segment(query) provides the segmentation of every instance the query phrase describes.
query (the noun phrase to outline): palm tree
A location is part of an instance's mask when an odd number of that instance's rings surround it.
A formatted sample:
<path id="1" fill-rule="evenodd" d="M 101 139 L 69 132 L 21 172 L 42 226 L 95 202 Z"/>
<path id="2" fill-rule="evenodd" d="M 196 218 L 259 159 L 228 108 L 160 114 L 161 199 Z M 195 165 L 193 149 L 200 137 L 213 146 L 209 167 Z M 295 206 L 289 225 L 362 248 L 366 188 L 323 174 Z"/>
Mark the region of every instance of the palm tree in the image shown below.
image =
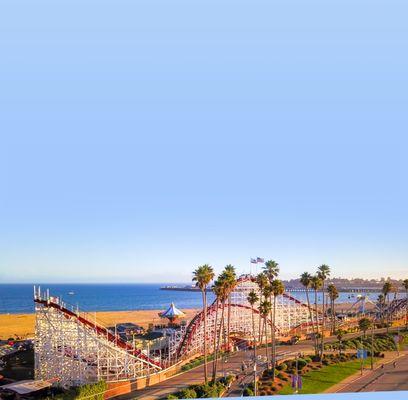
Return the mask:
<path id="1" fill-rule="evenodd" d="M 316 357 L 319 353 L 318 346 L 319 324 L 319 312 L 317 302 L 317 295 L 318 291 L 322 286 L 322 282 L 321 278 L 317 275 L 313 275 L 311 279 L 311 287 L 314 291 L 314 302 L 315 314 L 316 328 L 314 337 L 315 345 L 315 349 Z"/>
<path id="2" fill-rule="evenodd" d="M 269 365 L 269 349 L 268 330 L 268 326 L 270 325 L 271 333 L 271 338 L 272 336 L 272 331 L 273 327 L 271 325 L 267 323 L 267 318 L 265 318 L 264 321 L 265 342 L 266 348 L 266 355 Z M 263 292 L 263 297 L 269 304 L 270 305 L 268 309 L 270 314 L 271 312 L 272 304 L 268 299 L 272 298 L 271 297 L 272 291 L 272 286 L 269 284 L 267 284 L 264 289 Z M 269 323 L 272 323 L 271 319 Z"/>
<path id="3" fill-rule="evenodd" d="M 266 334 L 267 324 L 267 318 L 270 311 L 271 305 L 271 304 L 267 299 L 268 298 L 264 297 L 265 298 L 259 305 L 259 311 L 261 318 L 262 316 L 263 323 L 263 327 Z M 268 350 L 267 339 L 267 335 L 265 335 L 266 351 L 266 356 L 268 359 Z"/>
<path id="4" fill-rule="evenodd" d="M 273 300 L 273 311 L 272 334 L 272 368 L 273 374 L 272 378 L 274 382 L 275 379 L 276 365 L 276 298 L 284 293 L 285 289 L 283 282 L 280 280 L 275 279 L 272 283 L 271 288 L 272 286 Z"/>
<path id="5" fill-rule="evenodd" d="M 265 288 L 268 284 L 268 280 L 265 274 L 263 273 L 259 273 L 256 278 L 256 282 L 259 288 L 259 291 L 260 303 L 262 302 L 263 292 Z M 259 318 L 258 329 L 258 334 L 259 332 L 258 338 L 259 343 L 261 340 L 261 324 L 262 318 Z"/>
<path id="6" fill-rule="evenodd" d="M 230 347 L 230 331 L 231 309 L 231 293 L 234 289 L 237 283 L 237 278 L 235 268 L 233 265 L 229 264 L 224 268 L 224 272 L 226 276 L 226 278 L 228 282 L 228 305 L 227 326 L 227 348 L 229 351 Z"/>
<path id="7" fill-rule="evenodd" d="M 382 294 L 380 294 L 377 299 L 377 305 L 380 312 L 381 324 L 384 325 L 384 319 L 385 301 L 385 296 Z"/>
<path id="8" fill-rule="evenodd" d="M 203 308 L 203 312 L 204 332 L 204 371 L 205 382 L 208 382 L 207 357 L 207 288 L 210 283 L 214 277 L 214 272 L 212 267 L 207 264 L 197 267 L 193 272 L 193 278 L 192 280 L 196 282 L 196 286 L 199 287 L 202 293 Z"/>
<path id="9" fill-rule="evenodd" d="M 272 260 L 267 260 L 269 261 L 266 261 L 264 266 L 263 267 L 263 271 L 270 283 L 278 276 L 279 272 L 279 264 L 276 262 Z"/>
<path id="10" fill-rule="evenodd" d="M 324 346 L 324 341 L 325 319 L 326 315 L 325 304 L 325 283 L 326 279 L 330 276 L 330 268 L 328 265 L 324 264 L 318 267 L 318 271 L 317 273 L 320 278 L 322 281 L 322 320 L 321 341 L 321 357 L 323 356 Z"/>
<path id="11" fill-rule="evenodd" d="M 387 320 L 387 333 L 389 332 L 390 316 L 390 299 L 389 297 L 391 292 L 395 291 L 394 290 L 393 286 L 390 280 L 387 280 L 384 284 L 382 289 L 382 293 L 387 302 L 387 308 L 386 312 Z"/>
<path id="12" fill-rule="evenodd" d="M 300 277 L 300 281 L 303 286 L 305 287 L 307 303 L 309 312 L 310 324 L 311 322 L 313 334 L 315 331 L 314 320 L 311 307 L 310 305 L 309 290 L 311 286 L 311 281 L 312 277 L 310 273 L 306 272 L 304 272 Z"/>
<path id="13" fill-rule="evenodd" d="M 335 300 L 339 297 L 339 293 L 335 285 L 333 284 L 329 284 L 327 289 L 331 304 L 330 306 L 331 314 L 332 325 L 331 330 L 331 335 L 332 333 L 333 335 L 336 330 L 336 321 L 335 304 Z"/>
<path id="14" fill-rule="evenodd" d="M 221 304 L 221 314 L 220 327 L 217 335 L 217 331 L 215 328 L 215 337 L 218 336 L 217 341 L 215 348 L 215 352 L 213 366 L 213 374 L 212 378 L 213 382 L 215 382 L 217 371 L 217 360 L 221 345 L 221 335 L 222 331 L 225 335 L 225 319 L 224 317 L 225 303 L 230 293 L 232 285 L 231 280 L 231 275 L 224 270 L 219 276 L 214 285 L 214 291 L 217 296 L 217 305 Z M 216 322 L 215 326 L 217 327 L 217 313 L 216 314 Z M 224 345 L 225 343 L 225 336 L 224 337 Z M 218 313 L 218 305 L 217 307 L 217 311 Z"/>
<path id="15" fill-rule="evenodd" d="M 346 331 L 342 329 L 338 329 L 335 333 L 337 338 L 339 342 L 339 355 L 341 355 L 342 345 L 342 340 L 344 336 L 346 333 Z"/>
<path id="16" fill-rule="evenodd" d="M 370 319 L 365 317 L 365 318 L 360 319 L 358 322 L 359 329 L 363 332 L 364 336 L 365 339 L 366 335 L 366 331 L 370 328 L 372 323 Z"/>
<path id="17" fill-rule="evenodd" d="M 269 284 L 269 286 L 272 286 L 272 284 L 277 277 L 279 273 L 279 265 L 276 261 L 272 260 L 268 260 L 263 267 L 263 271 L 268 280 Z M 273 289 L 272 291 L 272 287 L 269 291 L 269 301 L 272 305 L 273 304 L 272 299 Z M 273 309 L 271 306 L 270 314 L 270 318 L 271 324 L 273 320 L 273 316 L 272 313 Z M 271 336 L 272 338 L 274 334 L 273 332 L 275 328 L 274 326 L 271 326 Z M 272 344 L 272 350 L 271 355 L 272 357 L 273 349 L 273 342 Z M 273 360 L 271 360 L 272 365 L 273 364 Z"/>
<path id="18" fill-rule="evenodd" d="M 252 323 L 253 342 L 254 360 L 254 365 L 256 368 L 256 334 L 255 325 L 254 312 L 254 308 L 255 304 L 259 301 L 259 298 L 255 290 L 251 290 L 248 295 L 247 298 L 248 303 L 251 305 Z M 256 385 L 257 385 L 256 379 L 256 375 L 255 374 L 254 383 L 254 394 L 256 397 L 257 391 Z"/>
<path id="19" fill-rule="evenodd" d="M 217 362 L 219 350 L 220 341 L 220 337 L 223 324 L 223 305 L 225 293 L 225 282 L 223 282 L 223 277 L 220 275 L 214 283 L 213 287 L 213 291 L 216 297 L 216 306 L 215 325 L 213 341 L 214 354 L 213 363 L 212 381 L 215 382 L 217 370 Z M 220 306 L 222 310 L 221 320 L 219 325 L 218 323 L 218 316 Z"/>
<path id="20" fill-rule="evenodd" d="M 405 290 L 406 296 L 406 303 L 405 307 L 406 311 L 405 322 L 405 327 L 407 331 L 408 329 L 408 279 L 404 279 L 406 280 L 403 280 L 403 286 Z"/>

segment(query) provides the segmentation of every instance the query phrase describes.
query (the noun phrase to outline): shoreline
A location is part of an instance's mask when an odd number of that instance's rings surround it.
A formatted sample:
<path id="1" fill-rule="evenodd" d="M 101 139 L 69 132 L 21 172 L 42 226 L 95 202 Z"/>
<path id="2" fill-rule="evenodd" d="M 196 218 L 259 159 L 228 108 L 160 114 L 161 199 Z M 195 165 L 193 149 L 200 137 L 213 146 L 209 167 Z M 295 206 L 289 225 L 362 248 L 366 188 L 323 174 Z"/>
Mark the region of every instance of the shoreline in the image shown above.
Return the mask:
<path id="1" fill-rule="evenodd" d="M 135 310 L 133 311 L 108 311 L 86 312 L 90 316 L 95 315 L 98 323 L 106 327 L 114 326 L 116 324 L 127 322 L 131 322 L 141 326 L 146 329 L 151 323 L 155 324 L 166 323 L 166 320 L 160 318 L 158 314 L 164 310 Z M 29 313 L 8 314 L 4 313 L 0 314 L 0 340 L 5 340 L 9 338 L 17 338 L 26 339 L 34 336 L 35 318 L 35 312 Z M 200 309 L 181 309 L 186 315 L 186 320 L 191 320 Z"/>
<path id="2" fill-rule="evenodd" d="M 131 322 L 141 326 L 146 329 L 151 324 L 167 323 L 157 315 L 164 310 L 120 310 L 118 311 L 107 311 L 85 312 L 90 317 L 96 317 L 96 321 L 103 326 L 107 327 L 126 322 Z M 23 339 L 34 336 L 35 316 L 35 313 L 0 313 L 0 340 L 19 337 Z M 202 308 L 194 308 L 192 309 L 181 309 L 186 315 L 185 319 L 189 322 Z M 351 303 L 339 303 L 335 305 L 338 312 L 346 311 L 351 305 Z M 367 311 L 372 308 L 372 304 L 366 304 Z"/>

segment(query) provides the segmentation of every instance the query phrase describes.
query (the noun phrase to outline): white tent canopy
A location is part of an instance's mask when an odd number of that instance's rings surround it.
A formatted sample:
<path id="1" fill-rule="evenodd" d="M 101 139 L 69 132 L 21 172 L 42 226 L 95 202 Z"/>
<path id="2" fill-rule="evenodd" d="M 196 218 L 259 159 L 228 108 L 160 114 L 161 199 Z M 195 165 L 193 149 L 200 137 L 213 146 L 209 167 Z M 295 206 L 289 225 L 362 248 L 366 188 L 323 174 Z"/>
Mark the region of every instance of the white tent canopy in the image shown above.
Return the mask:
<path id="1" fill-rule="evenodd" d="M 176 318 L 180 318 L 185 317 L 185 313 L 184 313 L 175 306 L 174 303 L 171 303 L 170 307 L 165 311 L 159 314 L 163 318 L 167 318 L 171 320 Z"/>

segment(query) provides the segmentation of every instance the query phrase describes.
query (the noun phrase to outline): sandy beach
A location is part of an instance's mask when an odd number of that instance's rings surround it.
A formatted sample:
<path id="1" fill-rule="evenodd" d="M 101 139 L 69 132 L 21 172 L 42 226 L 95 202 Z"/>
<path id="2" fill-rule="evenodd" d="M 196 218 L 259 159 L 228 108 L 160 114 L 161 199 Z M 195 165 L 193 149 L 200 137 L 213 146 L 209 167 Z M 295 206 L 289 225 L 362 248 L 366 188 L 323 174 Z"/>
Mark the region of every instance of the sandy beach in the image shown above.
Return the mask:
<path id="1" fill-rule="evenodd" d="M 164 310 L 140 310 L 136 311 L 97 312 L 96 317 L 97 321 L 105 326 L 112 326 L 118 323 L 131 322 L 147 328 L 150 322 L 151 323 L 159 324 L 161 321 L 165 322 L 158 315 L 159 312 Z M 17 336 L 23 338 L 34 337 L 35 314 L 0 314 L 0 339 L 16 338 Z M 192 309 L 184 309 L 182 310 L 186 315 L 186 319 L 189 320 L 196 314 L 198 310 Z"/>
<path id="2" fill-rule="evenodd" d="M 130 322 L 140 325 L 147 328 L 150 323 L 158 324 L 163 321 L 157 314 L 164 310 L 138 310 L 134 311 L 121 311 L 99 312 L 95 313 L 97 321 L 104 326 L 109 327 L 119 323 Z M 34 334 L 35 314 L 0 314 L 0 339 L 5 339 L 18 337 L 22 338 L 33 337 Z M 338 312 L 345 312 L 350 311 L 351 303 L 340 303 L 335 305 Z M 186 320 L 191 320 L 200 309 L 184 309 L 182 310 L 186 315 Z M 372 304 L 366 304 L 366 310 L 372 309 Z M 88 314 L 89 318 L 92 318 L 94 314 Z M 354 307 L 354 311 L 358 310 Z"/>

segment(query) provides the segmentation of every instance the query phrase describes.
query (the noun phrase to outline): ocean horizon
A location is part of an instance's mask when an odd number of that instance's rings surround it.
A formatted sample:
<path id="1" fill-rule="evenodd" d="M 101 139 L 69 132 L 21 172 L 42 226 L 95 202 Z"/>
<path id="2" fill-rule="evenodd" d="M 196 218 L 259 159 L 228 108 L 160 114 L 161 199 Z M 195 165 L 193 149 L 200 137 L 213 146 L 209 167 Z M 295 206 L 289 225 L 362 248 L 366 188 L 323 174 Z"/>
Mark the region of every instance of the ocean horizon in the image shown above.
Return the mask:
<path id="1" fill-rule="evenodd" d="M 165 310 L 173 301 L 178 308 L 185 309 L 197 309 L 202 307 L 201 292 L 160 290 L 161 287 L 169 285 L 189 285 L 189 283 L 168 283 L 113 283 L 109 284 L 103 283 L 66 283 L 62 284 L 52 283 L 35 284 L 36 287 L 40 286 L 43 291 L 49 289 L 51 295 L 61 297 L 66 303 L 86 312 L 105 311 L 159 310 Z M 34 284 L 2 284 L 0 286 L 0 314 L 25 314 L 34 312 L 33 291 Z M 352 303 L 356 301 L 356 294 L 341 292 L 336 303 Z M 296 292 L 290 294 L 303 302 L 307 300 L 304 292 Z M 214 295 L 209 291 L 207 300 L 210 304 L 214 299 Z M 378 293 L 370 293 L 369 298 L 373 301 L 377 299 Z M 319 301 L 321 295 L 319 292 Z"/>

